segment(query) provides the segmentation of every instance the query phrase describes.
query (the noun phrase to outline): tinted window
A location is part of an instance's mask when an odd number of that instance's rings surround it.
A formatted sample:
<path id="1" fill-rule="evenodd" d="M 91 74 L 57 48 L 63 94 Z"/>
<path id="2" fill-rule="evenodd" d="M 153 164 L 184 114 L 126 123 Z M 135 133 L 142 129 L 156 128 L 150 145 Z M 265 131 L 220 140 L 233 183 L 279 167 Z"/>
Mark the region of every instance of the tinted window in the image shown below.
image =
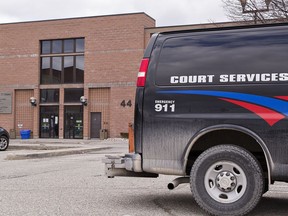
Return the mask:
<path id="1" fill-rule="evenodd" d="M 65 89 L 64 92 L 64 102 L 67 103 L 80 103 L 80 97 L 84 95 L 84 89 Z"/>
<path id="2" fill-rule="evenodd" d="M 84 38 L 78 38 L 76 39 L 69 39 L 49 40 L 41 41 L 41 84 L 45 84 L 74 83 L 84 83 L 84 58 L 83 54 L 84 50 Z"/>
<path id="3" fill-rule="evenodd" d="M 53 40 L 52 43 L 52 53 L 57 54 L 58 53 L 62 53 L 62 40 Z"/>
<path id="4" fill-rule="evenodd" d="M 46 57 L 42 58 L 42 63 L 41 68 L 44 69 L 50 69 L 50 58 L 49 57 Z"/>
<path id="5" fill-rule="evenodd" d="M 41 48 L 42 48 L 41 51 L 42 54 L 50 54 L 51 52 L 51 41 L 42 41 Z"/>
<path id="6" fill-rule="evenodd" d="M 84 39 L 83 38 L 81 39 L 76 39 L 76 52 L 84 52 Z"/>
<path id="7" fill-rule="evenodd" d="M 220 79 L 220 75 L 240 74 L 239 79 L 243 81 L 242 83 L 247 83 L 247 74 L 278 73 L 288 73 L 288 64 L 286 63 L 288 58 L 288 34 L 287 30 L 273 30 L 264 30 L 256 32 L 244 30 L 236 32 L 227 31 L 198 35 L 192 35 L 185 37 L 172 38 L 165 41 L 162 47 L 157 67 L 156 80 L 156 84 L 161 85 L 171 85 L 171 77 L 178 76 L 175 80 L 178 82 L 177 85 L 188 85 L 186 81 L 190 78 L 190 84 L 221 84 Z M 250 83 L 258 82 L 256 76 Z M 237 77 L 232 77 L 229 82 L 233 82 Z M 179 83 L 181 75 L 183 79 L 183 84 Z M 266 76 L 271 79 L 272 76 Z"/>
<path id="8" fill-rule="evenodd" d="M 74 52 L 74 40 L 72 39 L 66 39 L 68 40 L 64 40 L 64 53 L 70 53 Z"/>
<path id="9" fill-rule="evenodd" d="M 76 56 L 76 83 L 83 83 L 84 81 L 84 56 Z"/>
<path id="10" fill-rule="evenodd" d="M 74 57 L 72 56 L 66 56 L 68 57 L 64 57 L 64 83 L 73 83 L 74 77 L 73 78 L 74 62 Z"/>
<path id="11" fill-rule="evenodd" d="M 41 103 L 59 103 L 59 89 L 43 89 L 40 91 L 41 97 Z"/>
<path id="12" fill-rule="evenodd" d="M 46 84 L 51 82 L 50 75 L 50 57 L 45 57 L 40 60 L 42 60 L 41 63 L 41 82 L 42 84 Z"/>
<path id="13" fill-rule="evenodd" d="M 85 42 L 84 38 L 79 38 L 77 39 L 71 39 L 47 40 L 41 41 L 41 54 L 52 54 L 71 53 L 84 53 L 85 47 Z"/>
<path id="14" fill-rule="evenodd" d="M 53 79 L 52 83 L 61 83 L 61 79 L 62 63 L 62 58 L 60 57 L 53 57 L 52 60 L 52 81 Z"/>

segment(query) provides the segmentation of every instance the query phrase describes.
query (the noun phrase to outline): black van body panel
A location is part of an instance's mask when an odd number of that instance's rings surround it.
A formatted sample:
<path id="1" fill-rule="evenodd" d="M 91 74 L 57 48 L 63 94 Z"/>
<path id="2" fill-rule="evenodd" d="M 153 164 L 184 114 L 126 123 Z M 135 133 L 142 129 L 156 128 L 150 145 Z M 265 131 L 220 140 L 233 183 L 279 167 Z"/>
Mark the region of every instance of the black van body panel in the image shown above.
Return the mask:
<path id="1" fill-rule="evenodd" d="M 135 143 L 134 141 L 135 152 L 140 153 L 142 153 L 142 136 L 143 116 L 143 105 L 144 91 L 144 87 L 137 87 L 136 92 L 135 102 L 134 119 L 134 131 Z M 154 46 L 154 44 L 158 36 L 158 34 L 153 34 L 151 38 L 150 39 L 149 44 L 148 44 L 144 54 L 144 58 L 150 58 L 150 56 Z"/>
<path id="2" fill-rule="evenodd" d="M 145 58 L 150 58 L 151 53 L 154 47 L 154 44 L 157 39 L 158 35 L 158 33 L 156 33 L 152 35 L 147 46 L 145 50 L 144 57 Z"/>
<path id="3" fill-rule="evenodd" d="M 134 119 L 134 142 L 135 152 L 140 153 L 142 153 L 142 132 L 143 114 L 142 116 L 143 110 L 143 103 L 144 87 L 138 87 L 136 90 L 135 104 Z"/>
<path id="4" fill-rule="evenodd" d="M 165 33 L 155 36 L 150 45 L 151 54 L 145 88 L 137 89 L 135 120 L 135 140 L 136 152 L 142 153 L 143 163 L 143 170 L 147 172 L 180 175 L 185 175 L 187 155 L 193 146 L 193 138 L 202 131 L 210 127 L 220 128 L 226 125 L 240 129 L 254 137 L 264 151 L 271 170 L 271 179 L 276 180 L 288 180 L 288 50 L 288 24 L 283 25 L 247 28 L 233 28 L 213 30 L 172 33 Z"/>

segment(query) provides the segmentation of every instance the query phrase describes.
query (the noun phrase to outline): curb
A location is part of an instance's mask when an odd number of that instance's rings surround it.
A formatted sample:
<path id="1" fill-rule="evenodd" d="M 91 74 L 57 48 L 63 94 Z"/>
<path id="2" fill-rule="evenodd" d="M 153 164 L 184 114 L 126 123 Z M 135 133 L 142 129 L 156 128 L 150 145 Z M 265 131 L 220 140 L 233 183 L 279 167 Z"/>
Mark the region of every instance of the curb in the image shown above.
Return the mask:
<path id="1" fill-rule="evenodd" d="M 98 151 L 102 150 L 111 149 L 111 147 L 94 147 L 96 148 L 92 148 L 70 149 L 66 150 L 68 149 L 62 150 L 64 149 L 59 150 L 49 151 L 33 153 L 23 153 L 15 154 L 13 153 L 6 156 L 5 160 L 17 160 L 32 159 L 43 158 L 52 157 L 69 155 L 76 154 L 82 154 L 94 151 Z"/>

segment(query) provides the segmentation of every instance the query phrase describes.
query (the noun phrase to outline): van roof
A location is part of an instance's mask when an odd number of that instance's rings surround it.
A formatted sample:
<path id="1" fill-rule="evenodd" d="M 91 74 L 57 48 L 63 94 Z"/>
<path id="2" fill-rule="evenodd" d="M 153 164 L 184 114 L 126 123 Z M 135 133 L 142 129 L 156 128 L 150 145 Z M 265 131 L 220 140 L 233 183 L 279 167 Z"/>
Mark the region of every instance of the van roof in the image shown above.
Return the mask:
<path id="1" fill-rule="evenodd" d="M 213 26 L 210 25 L 209 27 L 201 28 L 197 28 L 181 30 L 161 31 L 157 33 L 163 35 L 172 34 L 185 33 L 194 32 L 198 32 L 215 31 L 228 30 L 247 29 L 260 28 L 273 27 L 284 26 L 288 26 L 288 22 L 280 22 L 278 23 L 260 24 L 252 24 L 254 25 L 248 24 L 237 25 L 223 26 L 217 27 L 217 25 Z"/>

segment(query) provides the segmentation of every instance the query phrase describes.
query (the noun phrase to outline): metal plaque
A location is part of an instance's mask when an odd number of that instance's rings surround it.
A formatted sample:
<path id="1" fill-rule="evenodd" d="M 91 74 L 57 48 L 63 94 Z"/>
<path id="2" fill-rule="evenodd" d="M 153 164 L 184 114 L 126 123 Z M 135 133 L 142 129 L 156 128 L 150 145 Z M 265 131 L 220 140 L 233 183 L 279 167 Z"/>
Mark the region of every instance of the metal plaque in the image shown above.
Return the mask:
<path id="1" fill-rule="evenodd" d="M 12 93 L 1 93 L 0 91 L 0 114 L 3 114 L 12 113 Z"/>

